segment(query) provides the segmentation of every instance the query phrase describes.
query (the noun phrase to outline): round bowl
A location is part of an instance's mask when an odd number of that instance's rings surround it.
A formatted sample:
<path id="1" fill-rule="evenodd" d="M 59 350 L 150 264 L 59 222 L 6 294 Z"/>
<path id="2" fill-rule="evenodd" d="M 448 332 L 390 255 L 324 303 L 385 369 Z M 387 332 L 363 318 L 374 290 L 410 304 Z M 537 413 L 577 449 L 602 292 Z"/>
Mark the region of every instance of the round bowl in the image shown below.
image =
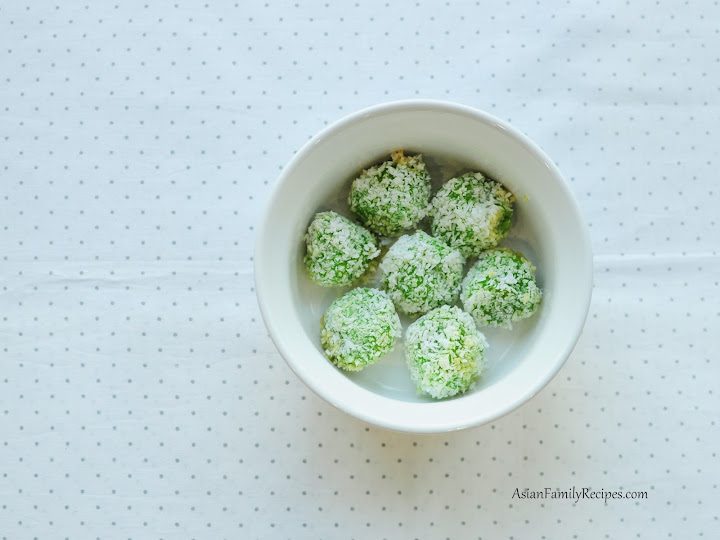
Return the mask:
<path id="1" fill-rule="evenodd" d="M 369 423 L 388 429 L 417 433 L 455 430 L 487 423 L 523 404 L 547 384 L 568 358 L 584 325 L 592 292 L 592 252 L 586 225 L 567 185 L 555 164 L 535 143 L 510 125 L 487 113 L 459 104 L 428 100 L 409 100 L 382 104 L 356 112 L 332 124 L 308 141 L 286 166 L 277 181 L 258 230 L 255 249 L 255 282 L 260 308 L 270 336 L 288 365 L 309 388 L 334 406 Z M 392 150 L 402 148 L 408 153 L 423 153 L 435 187 L 455 175 L 475 169 L 505 184 L 516 196 L 514 223 L 509 236 L 500 244 L 522 251 L 537 267 L 536 276 L 544 294 L 540 308 L 532 317 L 516 324 L 512 330 L 480 328 L 490 344 L 482 377 L 471 391 L 451 399 L 436 401 L 418 395 L 404 362 L 401 339 L 393 352 L 357 374 L 341 371 L 325 358 L 320 342 L 320 318 L 331 302 L 349 288 L 323 288 L 309 281 L 303 265 L 305 231 L 316 212 L 333 208 L 351 218 L 346 202 L 349 185 L 362 169 L 387 159 Z"/>

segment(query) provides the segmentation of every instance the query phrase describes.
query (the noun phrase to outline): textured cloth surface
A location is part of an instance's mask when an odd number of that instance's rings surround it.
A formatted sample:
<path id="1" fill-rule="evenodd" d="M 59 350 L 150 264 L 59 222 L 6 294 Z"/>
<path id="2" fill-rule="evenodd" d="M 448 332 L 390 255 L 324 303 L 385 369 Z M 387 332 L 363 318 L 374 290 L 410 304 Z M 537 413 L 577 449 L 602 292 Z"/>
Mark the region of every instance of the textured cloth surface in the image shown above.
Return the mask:
<path id="1" fill-rule="evenodd" d="M 0 538 L 21 538 L 399 538 L 506 539 L 718 537 L 718 339 L 720 288 L 717 151 L 720 114 L 717 3 L 549 0 L 541 2 L 161 2 L 4 2 L 0 15 Z M 255 227 L 280 169 L 312 134 L 347 113 L 383 101 L 416 97 L 445 99 L 472 105 L 509 121 L 543 147 L 564 172 L 590 226 L 595 258 L 595 289 L 586 328 L 572 356 L 555 379 L 526 405 L 487 426 L 445 435 L 415 436 L 387 432 L 365 425 L 316 398 L 288 369 L 268 337 L 254 298 L 252 255 Z M 514 499 L 514 491 L 574 488 L 648 492 L 647 500 Z"/>

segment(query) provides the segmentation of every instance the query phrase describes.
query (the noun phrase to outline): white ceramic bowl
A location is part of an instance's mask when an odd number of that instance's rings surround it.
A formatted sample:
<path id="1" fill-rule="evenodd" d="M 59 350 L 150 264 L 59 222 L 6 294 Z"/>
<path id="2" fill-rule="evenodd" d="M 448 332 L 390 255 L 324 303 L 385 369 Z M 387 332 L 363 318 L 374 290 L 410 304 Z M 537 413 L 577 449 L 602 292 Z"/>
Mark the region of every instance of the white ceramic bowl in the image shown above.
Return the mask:
<path id="1" fill-rule="evenodd" d="M 461 105 L 440 101 L 412 100 L 381 104 L 342 118 L 311 139 L 288 163 L 277 182 L 259 228 L 255 251 L 255 285 L 262 313 L 272 339 L 291 369 L 318 395 L 344 411 L 376 426 L 408 432 L 438 432 L 469 427 L 491 421 L 521 405 L 548 383 L 569 356 L 584 325 L 592 291 L 592 252 L 586 225 L 561 173 L 546 154 L 522 133 L 489 114 Z M 320 342 L 320 318 L 331 302 L 347 289 L 321 288 L 307 278 L 303 263 L 305 230 L 316 212 L 330 208 L 342 210 L 350 182 L 364 168 L 388 158 L 391 150 L 401 148 L 409 153 L 422 152 L 436 185 L 461 172 L 477 169 L 502 182 L 516 195 L 515 222 L 507 239 L 501 244 L 520 250 L 534 262 L 544 298 L 536 315 L 516 325 L 512 331 L 482 329 L 490 344 L 485 372 L 474 389 L 455 398 L 438 402 L 418 396 L 404 363 L 401 340 L 393 353 L 354 375 L 339 370 L 324 357 Z"/>

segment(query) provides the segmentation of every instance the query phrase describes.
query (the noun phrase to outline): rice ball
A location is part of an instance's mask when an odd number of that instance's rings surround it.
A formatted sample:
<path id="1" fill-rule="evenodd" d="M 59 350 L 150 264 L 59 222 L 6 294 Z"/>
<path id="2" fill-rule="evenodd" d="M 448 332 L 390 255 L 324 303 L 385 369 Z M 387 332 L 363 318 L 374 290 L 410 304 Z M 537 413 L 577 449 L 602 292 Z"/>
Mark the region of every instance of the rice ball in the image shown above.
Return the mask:
<path id="1" fill-rule="evenodd" d="M 463 272 L 464 260 L 460 252 L 422 231 L 418 231 L 414 234 L 401 236 L 389 249 L 379 266 L 382 276 L 382 286 L 388 293 L 398 310 L 410 316 L 414 316 L 425 313 L 444 304 L 453 304 L 457 299 Z"/>
<path id="2" fill-rule="evenodd" d="M 481 374 L 484 367 L 484 351 L 488 346 L 485 338 L 475 325 L 470 315 L 456 307 L 442 306 L 429 312 L 409 326 L 406 333 L 405 348 L 406 361 L 412 380 L 417 386 L 419 392 L 427 394 L 436 399 L 442 399 L 466 392 Z"/>
<path id="3" fill-rule="evenodd" d="M 359 225 L 332 211 L 318 213 L 311 223 L 305 236 L 307 250 L 304 260 L 308 275 L 316 283 L 323 286 L 342 286 L 351 284 L 365 272 L 371 260 L 380 254 L 375 237 L 371 233 Z"/>
<path id="4" fill-rule="evenodd" d="M 356 288 L 335 300 L 327 310 L 321 321 L 321 342 L 326 356 L 338 367 L 348 371 L 358 371 L 371 364 L 393 349 L 395 342 L 402 334 L 401 324 L 392 302 L 386 293 L 377 289 L 365 288 Z"/>
<path id="5" fill-rule="evenodd" d="M 438 191 L 430 204 L 428 213 L 431 218 L 431 233 L 451 246 L 459 249 L 466 258 L 479 255 L 483 250 L 494 247 L 507 235 L 512 223 L 514 195 L 497 182 L 487 178 L 478 172 L 465 174 L 447 181 Z"/>
<path id="6" fill-rule="evenodd" d="M 381 164 L 364 170 L 359 177 L 353 181 L 348 200 L 350 209 L 364 226 L 382 236 L 398 236 L 402 231 L 412 228 L 425 217 L 431 191 L 430 178 L 421 155 L 405 156 L 401 149 L 392 153 L 392 159 Z"/>
<path id="7" fill-rule="evenodd" d="M 513 323 L 531 316 L 541 303 L 542 293 L 535 280 L 535 266 L 519 252 L 502 248 L 495 248 L 482 254 L 476 263 L 469 271 L 462 285 L 461 299 L 465 310 L 472 315 L 479 326 L 512 328 Z"/>

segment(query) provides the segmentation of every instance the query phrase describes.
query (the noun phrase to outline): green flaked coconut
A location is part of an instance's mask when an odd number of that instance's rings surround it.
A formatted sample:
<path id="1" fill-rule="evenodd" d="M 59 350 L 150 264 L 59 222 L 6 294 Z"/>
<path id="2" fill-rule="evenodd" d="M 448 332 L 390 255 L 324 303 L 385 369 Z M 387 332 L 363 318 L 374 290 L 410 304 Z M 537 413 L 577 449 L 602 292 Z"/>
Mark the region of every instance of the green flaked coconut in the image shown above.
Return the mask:
<path id="1" fill-rule="evenodd" d="M 392 153 L 392 159 L 381 164 L 364 170 L 360 176 L 353 181 L 348 200 L 350 209 L 364 226 L 381 236 L 396 236 L 413 227 L 424 218 L 427 210 L 431 190 L 430 179 L 421 155 L 405 156 L 401 150 Z"/>
<path id="2" fill-rule="evenodd" d="M 334 212 L 328 211 L 318 213 L 311 223 L 305 237 L 307 249 L 304 261 L 309 277 L 316 283 L 323 286 L 344 286 L 355 282 L 366 270 L 371 260 L 380 254 L 376 240 L 372 234 L 361 226 Z"/>
<path id="3" fill-rule="evenodd" d="M 451 246 L 460 250 L 465 258 L 469 258 L 479 255 L 482 251 L 496 246 L 507 235 L 512 223 L 514 196 L 499 183 L 485 177 L 480 173 L 468 173 L 447 181 L 438 191 L 431 202 L 428 213 L 431 218 L 431 226 L 432 234 Z"/>
<path id="4" fill-rule="evenodd" d="M 334 301 L 323 316 L 321 323 L 321 342 L 327 358 L 340 368 L 350 371 L 358 371 L 371 364 L 393 349 L 396 341 L 402 334 L 401 324 L 392 302 L 386 293 L 377 289 L 365 288 L 355 288 Z"/>
<path id="5" fill-rule="evenodd" d="M 512 328 L 512 323 L 530 317 L 537 309 L 541 302 L 542 294 L 536 283 L 534 274 L 535 268 L 530 261 L 517 251 L 501 248 L 485 251 L 469 271 L 462 285 L 461 299 L 465 310 L 472 315 L 479 326 Z"/>
<path id="6" fill-rule="evenodd" d="M 421 230 L 414 234 L 401 236 L 390 248 L 380 264 L 383 286 L 399 311 L 411 316 L 419 315 L 444 304 L 453 304 L 457 299 L 463 272 L 464 260 L 459 250 L 450 247 Z"/>
<path id="7" fill-rule="evenodd" d="M 456 307 L 442 306 L 429 312 L 409 326 L 406 333 L 405 348 L 406 362 L 413 381 L 418 387 L 419 392 L 427 394 L 436 399 L 442 399 L 466 392 L 482 373 L 484 366 L 484 351 L 488 346 L 484 336 L 476 327 L 471 316 Z"/>

